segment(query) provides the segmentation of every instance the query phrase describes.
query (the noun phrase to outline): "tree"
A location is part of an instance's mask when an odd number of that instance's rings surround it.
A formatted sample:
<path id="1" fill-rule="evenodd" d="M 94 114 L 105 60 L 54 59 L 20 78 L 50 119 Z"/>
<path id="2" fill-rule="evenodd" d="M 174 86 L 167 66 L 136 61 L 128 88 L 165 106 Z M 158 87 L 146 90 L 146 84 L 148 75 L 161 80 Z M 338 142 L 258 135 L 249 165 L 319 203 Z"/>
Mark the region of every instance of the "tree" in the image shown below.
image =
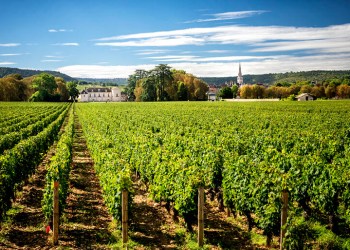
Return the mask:
<path id="1" fill-rule="evenodd" d="M 218 94 L 218 96 L 224 99 L 232 99 L 233 97 L 233 93 L 231 88 L 226 86 L 226 87 L 221 88 Z"/>
<path id="2" fill-rule="evenodd" d="M 150 71 L 139 70 L 135 72 L 135 74 L 129 76 L 127 90 L 130 95 L 134 96 L 136 101 L 149 101 L 182 100 L 204 100 L 207 98 L 206 93 L 208 90 L 208 85 L 202 80 L 182 70 L 171 69 L 168 65 L 161 64 Z"/>
<path id="3" fill-rule="evenodd" d="M 238 93 L 239 88 L 238 87 L 236 84 L 234 84 L 231 89 L 233 97 L 234 98 L 236 98 Z"/>
<path id="4" fill-rule="evenodd" d="M 125 90 L 127 94 L 128 98 L 128 100 L 133 101 L 137 98 L 135 94 L 135 92 L 140 93 L 140 90 L 135 91 L 135 90 L 137 87 L 137 83 L 139 80 L 144 78 L 148 76 L 149 73 L 145 70 L 140 69 L 136 69 L 134 74 L 130 75 L 127 81 L 128 82 L 127 86 Z M 140 94 L 138 97 L 140 98 Z M 136 100 L 139 101 L 141 100 Z M 140 87 L 139 85 L 138 87 Z"/>
<path id="5" fill-rule="evenodd" d="M 340 84 L 342 85 L 337 86 L 336 91 L 338 97 L 341 98 L 345 99 L 346 98 L 350 98 L 350 86 L 349 86 L 345 84 Z"/>
<path id="6" fill-rule="evenodd" d="M 308 85 L 302 85 L 300 90 L 299 94 L 306 93 L 311 93 L 312 89 L 312 87 Z"/>
<path id="7" fill-rule="evenodd" d="M 141 85 L 143 89 L 143 91 L 141 95 L 141 101 L 156 101 L 157 99 L 157 91 L 154 77 L 152 76 L 144 78 L 141 80 Z"/>
<path id="8" fill-rule="evenodd" d="M 251 98 L 252 94 L 252 90 L 250 85 L 245 85 L 241 87 L 240 90 L 240 97 L 244 99 L 248 99 Z"/>
<path id="9" fill-rule="evenodd" d="M 180 81 L 178 84 L 177 98 L 179 101 L 183 101 L 187 100 L 188 94 L 187 88 L 186 87 L 184 83 Z"/>
<path id="10" fill-rule="evenodd" d="M 66 83 L 69 95 L 71 100 L 74 101 L 75 101 L 77 97 L 78 99 L 79 94 L 79 90 L 77 88 L 77 82 L 73 82 L 71 81 Z"/>
<path id="11" fill-rule="evenodd" d="M 256 85 L 256 84 L 251 87 L 252 94 L 252 98 L 257 99 L 263 98 L 265 90 L 266 89 L 262 86 Z"/>
<path id="12" fill-rule="evenodd" d="M 155 83 L 156 81 L 157 93 L 157 100 L 162 101 L 166 100 L 166 96 L 165 89 L 166 85 L 170 83 L 173 79 L 171 70 L 170 66 L 169 66 L 165 64 L 161 64 L 157 66 L 156 65 L 155 69 L 151 71 L 151 73 L 154 77 Z"/>
<path id="13" fill-rule="evenodd" d="M 325 94 L 328 99 L 330 99 L 336 96 L 336 87 L 331 85 L 332 84 L 328 85 L 325 89 Z"/>
<path id="14" fill-rule="evenodd" d="M 55 77 L 56 85 L 57 83 L 57 88 L 55 94 L 54 100 L 56 101 L 67 102 L 69 98 L 69 92 L 67 88 L 66 84 L 63 78 L 59 77 Z"/>
<path id="15" fill-rule="evenodd" d="M 55 91 L 57 87 L 54 76 L 51 75 L 46 73 L 42 73 L 35 77 L 32 83 L 32 87 L 37 91 L 31 96 L 30 100 L 33 101 L 52 101 L 53 96 Z"/>

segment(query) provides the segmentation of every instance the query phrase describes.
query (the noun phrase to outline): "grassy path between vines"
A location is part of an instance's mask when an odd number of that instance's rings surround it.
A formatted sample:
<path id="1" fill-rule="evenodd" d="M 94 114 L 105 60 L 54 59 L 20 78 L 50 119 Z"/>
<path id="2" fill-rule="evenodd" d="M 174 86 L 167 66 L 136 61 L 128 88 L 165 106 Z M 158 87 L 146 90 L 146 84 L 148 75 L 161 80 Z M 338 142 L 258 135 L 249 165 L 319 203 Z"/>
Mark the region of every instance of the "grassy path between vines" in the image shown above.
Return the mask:
<path id="1" fill-rule="evenodd" d="M 64 212 L 65 217 L 61 227 L 61 231 L 59 239 L 59 245 L 71 249 L 109 249 L 109 244 L 111 240 L 111 232 L 108 227 L 112 220 L 104 203 L 98 178 L 95 173 L 92 160 L 88 151 L 81 126 L 76 115 L 75 117 L 75 134 L 73 144 L 73 161 L 70 176 L 70 192 L 67 201 L 67 205 Z"/>

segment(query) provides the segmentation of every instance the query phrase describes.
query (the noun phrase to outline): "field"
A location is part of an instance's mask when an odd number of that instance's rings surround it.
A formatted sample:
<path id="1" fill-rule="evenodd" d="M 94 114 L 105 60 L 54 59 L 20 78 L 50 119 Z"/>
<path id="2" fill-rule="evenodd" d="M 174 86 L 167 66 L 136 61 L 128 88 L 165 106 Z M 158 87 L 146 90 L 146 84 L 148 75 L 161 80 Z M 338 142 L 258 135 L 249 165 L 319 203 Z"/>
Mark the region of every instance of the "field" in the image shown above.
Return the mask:
<path id="1" fill-rule="evenodd" d="M 77 187 L 75 179 L 97 176 L 104 202 L 114 229 L 105 230 L 104 225 L 100 242 L 89 242 L 98 248 L 113 248 L 120 244 L 119 226 L 121 219 L 121 194 L 123 190 L 129 190 L 129 246 L 138 249 L 145 249 L 155 247 L 173 249 L 179 248 L 191 249 L 196 247 L 195 234 L 197 227 L 197 210 L 198 188 L 204 187 L 206 196 L 204 228 L 205 243 L 203 248 L 216 249 L 242 249 L 263 248 L 265 244 L 277 248 L 281 228 L 282 192 L 288 193 L 288 218 L 286 228 L 285 249 L 298 249 L 302 246 L 318 248 L 349 249 L 350 201 L 350 101 L 318 101 L 313 102 L 174 102 L 152 103 L 78 103 L 68 112 L 70 106 L 63 104 L 47 104 L 1 103 L 1 159 L 2 183 L 8 183 L 1 187 L 2 215 L 5 222 L 13 199 L 26 181 L 33 173 L 42 158 L 41 151 L 32 152 L 37 158 L 23 154 L 23 160 L 14 161 L 13 154 L 22 148 L 23 144 L 40 134 L 40 130 L 33 132 L 39 121 L 43 123 L 40 129 L 46 131 L 54 121 L 60 118 L 60 125 L 67 119 L 60 131 L 56 130 L 49 133 L 57 140 L 52 149 L 56 156 L 50 156 L 46 167 L 47 171 L 42 212 L 46 221 L 50 221 L 52 212 L 52 180 L 59 180 L 66 186 L 60 195 L 60 204 L 63 218 L 61 245 L 78 249 L 77 240 L 67 238 L 74 219 L 75 187 L 87 193 L 89 182 Z M 1 242 L 16 244 L 11 237 L 2 236 Z M 91 215 L 101 207 L 90 206 L 87 214 Z M 81 129 L 77 146 L 77 129 Z M 87 167 L 88 174 L 78 170 Z M 51 246 L 45 240 L 40 246 Z M 33 166 L 29 170 L 25 167 L 28 162 Z M 223 209 L 230 212 L 231 216 L 224 214 Z M 86 235 L 91 235 L 91 231 L 86 229 Z"/>

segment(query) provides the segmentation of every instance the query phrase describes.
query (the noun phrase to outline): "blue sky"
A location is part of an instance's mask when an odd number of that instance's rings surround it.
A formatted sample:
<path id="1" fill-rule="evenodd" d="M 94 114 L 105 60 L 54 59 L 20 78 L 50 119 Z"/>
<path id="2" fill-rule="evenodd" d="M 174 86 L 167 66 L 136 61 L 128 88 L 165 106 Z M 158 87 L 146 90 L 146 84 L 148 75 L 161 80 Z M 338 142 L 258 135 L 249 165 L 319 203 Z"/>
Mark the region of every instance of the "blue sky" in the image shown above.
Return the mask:
<path id="1" fill-rule="evenodd" d="M 33 69 L 43 69 L 56 70 L 74 77 L 109 78 L 126 77 L 137 69 L 150 69 L 158 64 L 163 63 L 199 76 L 237 76 L 239 62 L 241 62 L 243 74 L 254 74 L 314 70 L 341 70 L 350 69 L 350 0 L 295 0 L 291 1 L 271 0 L 175 0 L 170 1 L 140 0 L 0 0 L 2 12 L 0 16 L 1 29 L 0 36 L 0 66 Z"/>

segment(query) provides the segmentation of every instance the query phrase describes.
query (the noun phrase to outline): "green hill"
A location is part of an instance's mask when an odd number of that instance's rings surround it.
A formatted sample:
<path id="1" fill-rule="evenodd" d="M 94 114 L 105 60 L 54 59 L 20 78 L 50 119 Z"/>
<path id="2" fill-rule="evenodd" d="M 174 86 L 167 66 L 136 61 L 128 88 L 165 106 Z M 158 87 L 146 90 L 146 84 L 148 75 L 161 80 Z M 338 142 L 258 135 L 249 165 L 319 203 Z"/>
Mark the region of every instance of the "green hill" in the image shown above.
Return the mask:
<path id="1" fill-rule="evenodd" d="M 0 78 L 11 74 L 20 74 L 23 78 L 28 77 L 35 75 L 37 75 L 44 72 L 52 75 L 56 77 L 60 77 L 64 79 L 66 81 L 73 81 L 77 79 L 71 77 L 67 75 L 56 71 L 44 70 L 36 70 L 24 69 L 12 68 L 4 67 L 0 67 Z"/>
<path id="2" fill-rule="evenodd" d="M 268 85 L 272 85 L 278 83 L 293 83 L 303 81 L 307 81 L 321 83 L 329 81 L 332 79 L 341 79 L 346 78 L 350 79 L 350 70 L 338 71 L 331 71 L 319 70 L 317 71 L 296 72 L 278 73 L 274 73 L 255 75 L 244 75 L 244 82 L 250 84 L 257 84 L 259 83 Z M 222 85 L 226 82 L 234 81 L 235 82 L 237 81 L 237 77 L 202 77 L 200 78 L 209 84 Z"/>

